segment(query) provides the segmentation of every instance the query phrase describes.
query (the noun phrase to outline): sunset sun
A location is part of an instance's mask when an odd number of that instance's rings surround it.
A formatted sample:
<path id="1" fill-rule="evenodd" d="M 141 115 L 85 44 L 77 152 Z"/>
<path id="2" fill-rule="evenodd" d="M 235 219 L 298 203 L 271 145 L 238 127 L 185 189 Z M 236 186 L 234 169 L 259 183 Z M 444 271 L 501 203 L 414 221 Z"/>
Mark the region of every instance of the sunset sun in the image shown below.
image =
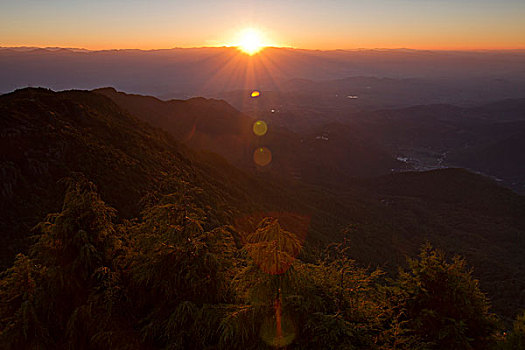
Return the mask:
<path id="1" fill-rule="evenodd" d="M 240 39 L 237 46 L 243 52 L 249 55 L 253 55 L 257 53 L 262 50 L 265 46 L 262 34 L 258 31 L 251 28 L 243 30 L 240 34 Z"/>

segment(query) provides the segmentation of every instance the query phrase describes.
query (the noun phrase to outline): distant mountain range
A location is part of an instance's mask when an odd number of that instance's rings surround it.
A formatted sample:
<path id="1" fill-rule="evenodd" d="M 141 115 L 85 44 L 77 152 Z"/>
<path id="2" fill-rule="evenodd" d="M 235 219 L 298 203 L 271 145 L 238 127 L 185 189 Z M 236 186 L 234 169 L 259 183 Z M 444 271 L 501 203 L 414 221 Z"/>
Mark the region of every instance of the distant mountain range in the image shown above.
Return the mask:
<path id="1" fill-rule="evenodd" d="M 0 93 L 27 86 L 42 86 L 60 90 L 71 88 L 90 89 L 113 86 L 129 95 L 99 89 L 135 117 L 167 130 L 176 139 L 194 148 L 215 151 L 243 169 L 253 169 L 253 148 L 266 145 L 273 152 L 272 171 L 312 183 L 339 184 L 347 177 L 380 175 L 392 170 L 429 169 L 450 166 L 466 167 L 502 180 L 507 185 L 523 193 L 525 180 L 520 149 L 524 127 L 525 67 L 525 50 L 487 51 L 350 50 L 322 51 L 269 48 L 254 56 L 246 56 L 233 47 L 154 50 L 116 50 L 92 51 L 79 49 L 26 47 L 0 49 Z M 270 127 L 270 134 L 256 138 L 251 131 L 253 120 L 264 120 Z M 188 100 L 164 102 L 153 97 L 141 97 L 130 93 L 148 95 L 167 100 L 174 98 Z M 262 92 L 257 100 L 249 97 L 253 89 Z M 200 98 L 188 99 L 193 96 L 204 96 L 213 100 Z"/>
<path id="2" fill-rule="evenodd" d="M 408 101 L 412 104 L 419 98 L 418 104 L 471 102 L 478 103 L 506 98 L 523 97 L 525 77 L 525 51 L 456 51 L 379 50 L 327 51 L 301 50 L 285 48 L 267 48 L 256 56 L 246 56 L 233 47 L 152 50 L 119 50 L 91 51 L 55 48 L 1 48 L 0 53 L 0 92 L 8 92 L 18 88 L 30 86 L 63 89 L 79 88 L 88 89 L 110 86 L 129 93 L 137 93 L 165 98 L 187 98 L 193 96 L 217 97 L 221 94 L 240 89 L 292 92 L 296 94 L 297 88 L 320 91 L 325 95 L 339 89 L 346 95 L 358 95 L 367 104 L 374 103 L 375 98 L 383 106 L 404 104 Z M 376 81 L 340 80 L 349 77 L 369 77 L 390 79 Z"/>

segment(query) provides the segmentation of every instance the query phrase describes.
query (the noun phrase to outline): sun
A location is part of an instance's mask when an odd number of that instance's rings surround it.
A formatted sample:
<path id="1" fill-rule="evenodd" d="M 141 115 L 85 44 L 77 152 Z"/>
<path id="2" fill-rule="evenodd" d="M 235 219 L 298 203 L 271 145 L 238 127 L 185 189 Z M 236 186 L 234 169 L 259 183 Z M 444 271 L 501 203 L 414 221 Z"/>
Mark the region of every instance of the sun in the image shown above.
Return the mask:
<path id="1" fill-rule="evenodd" d="M 257 53 L 262 50 L 265 46 L 262 34 L 258 31 L 252 28 L 247 28 L 242 31 L 239 35 L 240 39 L 237 46 L 239 50 L 249 55 L 253 55 Z"/>

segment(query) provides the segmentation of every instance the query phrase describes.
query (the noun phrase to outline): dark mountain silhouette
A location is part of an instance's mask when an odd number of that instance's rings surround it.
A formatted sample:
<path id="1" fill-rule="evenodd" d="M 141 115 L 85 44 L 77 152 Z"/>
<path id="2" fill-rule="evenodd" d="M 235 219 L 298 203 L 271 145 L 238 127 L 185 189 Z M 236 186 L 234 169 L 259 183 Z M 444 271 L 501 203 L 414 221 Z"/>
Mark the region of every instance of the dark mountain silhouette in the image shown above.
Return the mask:
<path id="1" fill-rule="evenodd" d="M 250 104 L 248 99 L 236 102 L 245 109 L 276 125 L 291 129 L 300 134 L 321 136 L 335 130 L 340 130 L 339 139 L 360 140 L 361 144 L 376 149 L 407 162 L 408 167 L 421 170 L 453 166 L 468 168 L 503 180 L 506 185 L 521 193 L 524 191 L 525 173 L 521 167 L 522 161 L 521 142 L 525 128 L 525 99 L 509 99 L 473 107 L 458 106 L 445 104 L 420 105 L 402 108 L 363 111 L 358 107 L 338 107 L 335 96 L 324 105 L 322 95 L 318 99 L 312 95 L 307 98 L 303 95 L 285 97 L 282 93 L 264 92 L 257 105 Z M 332 149 L 332 153 L 353 149 L 348 145 L 340 144 Z M 401 165 L 389 163 L 393 169 L 402 169 Z M 356 101 L 343 96 L 349 105 Z M 365 168 L 374 166 L 370 164 L 360 163 Z M 307 82 L 303 91 L 309 90 Z M 387 164 L 376 160 L 375 164 Z M 351 162 L 342 162 L 343 167 Z M 335 123 L 340 127 L 328 126 Z M 362 78 L 363 82 L 371 80 Z M 376 154 L 377 160 L 382 158 Z"/>
<path id="2" fill-rule="evenodd" d="M 337 186 L 317 187 L 263 173 L 238 170 L 214 153 L 192 150 L 181 144 L 166 132 L 152 127 L 136 118 L 100 93 L 81 91 L 54 92 L 42 89 L 24 89 L 0 97 L 1 133 L 1 171 L 2 195 L 0 225 L 2 260 L 6 263 L 27 246 L 32 226 L 43 219 L 47 213 L 60 211 L 63 186 L 59 180 L 80 171 L 98 186 L 104 199 L 118 210 L 118 220 L 141 220 L 137 215 L 164 190 L 166 178 L 176 179 L 179 185 L 190 184 L 201 189 L 199 196 L 209 229 L 225 226 L 240 240 L 243 231 L 253 232 L 260 218 L 271 212 L 305 239 L 302 260 L 312 259 L 326 244 L 347 237 L 352 245 L 352 254 L 363 264 L 379 265 L 393 274 L 406 255 L 414 255 L 425 240 L 449 252 L 462 254 L 468 257 L 482 286 L 490 295 L 496 311 L 501 315 L 511 318 L 525 303 L 521 292 L 525 287 L 523 248 L 524 217 L 525 199 L 489 179 L 463 170 L 449 169 L 417 173 L 395 173 L 367 180 L 346 179 Z M 307 147 L 319 147 L 327 160 L 325 164 L 337 164 L 340 154 L 332 154 L 336 148 L 351 147 L 353 139 L 343 139 L 338 133 L 352 135 L 352 130 L 335 125 L 325 129 L 327 133 L 303 140 Z M 166 105 L 181 103 L 189 111 L 208 111 L 212 120 L 215 109 L 233 111 L 225 102 L 196 99 L 184 102 L 170 102 Z M 152 104 L 162 109 L 165 103 L 143 97 L 123 96 L 139 103 L 138 107 Z M 216 128 L 201 131 L 215 136 Z M 324 149 L 332 139 L 336 147 Z M 364 156 L 356 160 L 356 165 L 365 160 Z M 171 195 L 182 195 L 180 188 Z M 141 107 L 141 113 L 149 113 L 147 108 Z"/>
<path id="3" fill-rule="evenodd" d="M 525 98 L 521 98 L 519 99 L 506 99 L 501 101 L 497 101 L 489 104 L 485 104 L 478 107 L 472 108 L 472 113 L 478 113 L 478 117 L 490 119 L 500 121 L 504 121 L 525 120 Z"/>
<path id="4" fill-rule="evenodd" d="M 0 97 L 1 124 L 2 193 L 2 213 L 1 226 L 3 249 L 7 248 L 7 242 L 12 243 L 17 234 L 24 231 L 28 233 L 32 226 L 47 213 L 58 210 L 62 195 L 61 186 L 56 182 L 74 171 L 83 173 L 97 183 L 106 200 L 117 208 L 125 216 L 137 215 L 138 211 L 137 201 L 161 180 L 163 172 L 173 165 L 174 159 L 165 156 L 166 152 L 176 154 L 184 164 L 191 162 L 178 152 L 183 150 L 162 132 L 149 127 L 144 123 L 123 112 L 107 98 L 99 95 L 77 91 L 58 93 L 43 89 L 25 89 Z M 149 144 L 147 149 L 140 146 L 145 143 Z"/>
<path id="5" fill-rule="evenodd" d="M 515 99 L 474 107 L 462 107 L 441 104 L 437 105 L 414 106 L 407 108 L 362 112 L 350 114 L 340 118 L 342 123 L 357 131 L 364 138 L 375 141 L 377 146 L 406 161 L 410 167 L 421 170 L 453 166 L 468 168 L 503 180 L 506 185 L 522 193 L 524 189 L 525 175 L 522 165 L 522 142 L 525 129 L 525 106 L 523 99 Z M 317 134 L 322 132 L 323 127 L 318 128 Z"/>
<path id="6" fill-rule="evenodd" d="M 328 193 L 313 188 L 295 189 L 298 185 L 275 179 L 271 181 L 258 175 L 250 175 L 233 167 L 214 153 L 194 151 L 179 143 L 166 132 L 152 127 L 120 108 L 110 99 L 98 93 L 83 91 L 54 92 L 46 89 L 24 89 L 0 96 L 1 126 L 1 195 L 0 238 L 2 242 L 2 263 L 7 261 L 28 242 L 24 240 L 30 233 L 32 227 L 48 213 L 60 210 L 64 186 L 58 181 L 74 172 L 82 173 L 97 185 L 101 194 L 109 204 L 116 208 L 123 219 L 136 216 L 143 207 L 141 200 L 160 187 L 167 176 L 174 176 L 199 186 L 211 195 L 210 203 L 219 208 L 221 220 L 229 224 L 255 213 L 280 212 L 312 217 L 309 232 L 309 240 L 327 242 L 350 222 L 345 213 L 348 205 L 337 201 Z M 211 102 L 227 109 L 232 109 L 223 102 Z M 367 212 L 367 208 L 360 206 L 359 212 Z M 211 107 L 205 103 L 204 110 L 209 112 Z M 213 128 L 213 136 L 218 130 Z"/>
<path id="7" fill-rule="evenodd" d="M 191 178 L 206 188 L 226 188 L 230 196 L 237 196 L 241 203 L 239 207 L 248 208 L 244 197 L 250 195 L 240 189 L 246 186 L 254 190 L 258 188 L 275 188 L 245 175 L 214 156 L 202 154 L 197 156 L 178 143 L 165 132 L 153 128 L 122 110 L 108 98 L 99 94 L 82 91 L 69 91 L 57 93 L 43 89 L 24 89 L 0 97 L 1 129 L 2 192 L 0 229 L 2 240 L 2 256 L 6 258 L 6 249 L 12 255 L 19 247 L 21 235 L 26 236 L 34 224 L 48 213 L 56 211 L 60 208 L 63 186 L 56 182 L 74 172 L 81 172 L 97 184 L 102 195 L 124 217 L 136 216 L 141 208 L 140 199 L 159 186 L 168 173 L 176 171 L 182 179 Z M 257 194 L 257 204 L 252 208 L 262 208 L 267 200 L 278 192 Z M 200 177 L 208 172 L 211 165 L 215 168 L 214 185 Z"/>
<path id="8" fill-rule="evenodd" d="M 423 158 L 428 157 L 426 163 L 435 166 L 459 166 L 464 167 L 503 179 L 506 185 L 523 193 L 525 181 L 525 172 L 522 166 L 523 162 L 523 137 L 525 130 L 525 105 L 522 100 L 508 100 L 480 107 L 466 108 L 460 108 L 449 106 L 425 106 L 395 111 L 383 112 L 377 112 L 383 118 L 382 127 L 377 125 L 369 129 L 369 132 L 378 132 L 384 141 L 398 149 L 391 151 L 417 158 Z"/>
<path id="9" fill-rule="evenodd" d="M 112 88 L 94 90 L 94 92 L 107 96 L 122 108 L 138 118 L 167 131 L 177 140 L 197 149 L 205 149 L 217 152 L 236 164 L 252 165 L 250 152 L 256 138 L 252 131 L 253 119 L 239 112 L 224 101 L 200 98 L 194 98 L 186 100 L 180 100 L 162 101 L 150 96 L 132 95 L 120 93 Z"/>
<path id="10" fill-rule="evenodd" d="M 349 177 L 378 175 L 388 173 L 393 168 L 397 168 L 402 165 L 375 143 L 373 139 L 362 138 L 358 132 L 344 126 L 331 126 L 331 138 L 327 139 L 328 131 L 302 136 L 270 123 L 268 133 L 261 137 L 254 134 L 252 130 L 255 119 L 239 112 L 224 101 L 210 99 L 194 98 L 185 101 L 177 100 L 163 101 L 150 97 L 120 93 L 112 89 L 100 89 L 94 91 L 111 98 L 121 107 L 136 117 L 169 131 L 177 140 L 197 149 L 203 149 L 215 152 L 223 156 L 234 164 L 245 169 L 254 169 L 253 152 L 257 147 L 264 146 L 271 150 L 273 158 L 268 170 L 280 176 L 285 175 L 289 177 L 316 183 L 339 183 Z M 256 105 L 259 100 L 253 99 L 248 102 Z"/>

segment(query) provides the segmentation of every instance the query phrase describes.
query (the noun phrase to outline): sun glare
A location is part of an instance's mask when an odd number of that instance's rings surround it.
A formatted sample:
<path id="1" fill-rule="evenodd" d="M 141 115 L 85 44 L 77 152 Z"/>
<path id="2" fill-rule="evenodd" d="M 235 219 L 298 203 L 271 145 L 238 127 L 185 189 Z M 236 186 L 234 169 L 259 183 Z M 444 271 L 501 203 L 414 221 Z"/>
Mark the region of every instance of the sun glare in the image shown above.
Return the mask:
<path id="1" fill-rule="evenodd" d="M 242 31 L 240 35 L 240 40 L 237 46 L 243 52 L 249 55 L 253 55 L 257 53 L 262 50 L 265 46 L 262 35 L 259 31 L 254 29 L 250 28 Z"/>

